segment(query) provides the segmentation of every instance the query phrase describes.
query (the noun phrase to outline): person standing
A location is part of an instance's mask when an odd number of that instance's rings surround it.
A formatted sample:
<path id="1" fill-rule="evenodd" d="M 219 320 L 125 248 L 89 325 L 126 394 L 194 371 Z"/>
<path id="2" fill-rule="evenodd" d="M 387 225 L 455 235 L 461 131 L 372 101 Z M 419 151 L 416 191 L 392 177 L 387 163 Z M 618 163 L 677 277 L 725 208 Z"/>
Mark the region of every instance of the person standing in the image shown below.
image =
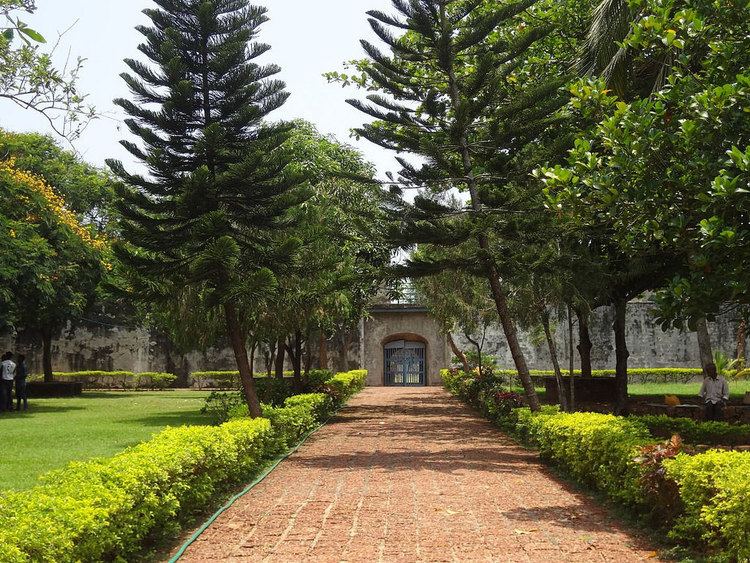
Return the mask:
<path id="1" fill-rule="evenodd" d="M 705 408 L 705 419 L 712 421 L 719 421 L 723 419 L 723 405 L 729 401 L 729 387 L 725 378 L 718 375 L 715 364 L 708 364 L 705 369 L 706 373 L 700 392 L 700 395 L 704 402 Z"/>
<path id="2" fill-rule="evenodd" d="M 0 367 L 0 389 L 2 393 L 0 397 L 0 412 L 7 410 L 12 412 L 13 408 L 13 384 L 16 373 L 16 365 L 13 361 L 13 356 L 12 352 L 7 352 L 3 357 Z"/>
<path id="3" fill-rule="evenodd" d="M 23 410 L 28 410 L 27 388 L 27 384 L 26 380 L 28 375 L 28 370 L 25 361 L 25 355 L 19 355 L 17 359 L 15 381 L 16 407 L 16 411 L 21 411 L 21 404 L 23 401 Z"/>

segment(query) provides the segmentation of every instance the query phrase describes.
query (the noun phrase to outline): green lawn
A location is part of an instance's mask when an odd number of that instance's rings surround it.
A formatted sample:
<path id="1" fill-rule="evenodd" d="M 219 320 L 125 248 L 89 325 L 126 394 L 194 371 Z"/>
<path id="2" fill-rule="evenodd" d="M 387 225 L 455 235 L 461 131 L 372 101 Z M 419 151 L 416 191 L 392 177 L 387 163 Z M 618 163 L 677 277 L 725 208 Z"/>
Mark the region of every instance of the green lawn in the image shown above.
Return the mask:
<path id="1" fill-rule="evenodd" d="M 208 393 L 189 391 L 167 391 L 163 392 L 91 392 L 74 399 L 39 399 L 31 401 L 27 412 L 0 415 L 0 428 L 2 432 L 2 453 L 0 457 L 0 489 L 18 489 L 32 486 L 40 474 L 63 466 L 70 461 L 112 455 L 149 438 L 155 433 L 168 426 L 207 424 L 209 420 L 199 412 Z"/>
<path id="2" fill-rule="evenodd" d="M 653 395 L 675 395 L 685 397 L 697 397 L 702 383 L 689 383 L 685 384 L 677 383 L 666 384 L 652 383 L 646 384 L 629 384 L 629 393 L 634 396 Z M 729 381 L 731 399 L 739 399 L 743 398 L 746 392 L 750 391 L 750 381 L 739 381 L 735 382 Z"/>

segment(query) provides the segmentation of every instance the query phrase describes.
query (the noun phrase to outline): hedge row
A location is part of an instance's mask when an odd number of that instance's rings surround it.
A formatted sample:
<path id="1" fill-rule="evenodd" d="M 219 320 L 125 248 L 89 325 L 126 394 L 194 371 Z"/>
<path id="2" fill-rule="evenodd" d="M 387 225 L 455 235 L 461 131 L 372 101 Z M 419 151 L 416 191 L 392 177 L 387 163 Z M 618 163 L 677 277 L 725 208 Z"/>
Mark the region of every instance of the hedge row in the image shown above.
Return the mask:
<path id="1" fill-rule="evenodd" d="M 80 383 L 87 389 L 163 389 L 169 387 L 177 379 L 176 375 L 168 373 L 148 372 L 138 373 L 127 371 L 83 371 L 70 373 L 58 372 L 53 374 L 55 381 L 74 382 Z"/>
<path id="2" fill-rule="evenodd" d="M 733 446 L 750 444 L 750 424 L 733 424 L 717 421 L 696 421 L 688 418 L 672 417 L 665 415 L 643 415 L 631 418 L 636 419 L 647 427 L 652 436 L 657 437 L 668 438 L 675 434 L 679 434 L 683 440 L 691 444 Z"/>
<path id="3" fill-rule="evenodd" d="M 703 373 L 701 369 L 689 368 L 632 368 L 627 370 L 629 379 L 632 383 L 686 383 L 698 379 L 702 379 Z M 592 370 L 592 377 L 615 377 L 615 370 Z M 554 377 L 554 371 L 548 370 L 531 370 L 530 374 L 534 377 Z M 494 370 L 495 375 L 503 377 L 513 377 L 517 376 L 517 370 Z M 580 376 L 581 374 L 580 369 L 573 372 Z M 567 371 L 563 374 L 567 377 Z"/>
<path id="4" fill-rule="evenodd" d="M 525 408 L 508 408 L 514 404 L 511 395 L 489 388 L 470 374 L 443 372 L 445 386 L 450 392 L 477 407 L 488 417 L 526 443 L 538 448 L 543 459 L 559 467 L 576 480 L 604 493 L 619 504 L 651 517 L 652 521 L 668 529 L 670 537 L 679 544 L 699 549 L 721 560 L 742 561 L 750 558 L 750 461 L 750 453 L 714 450 L 696 456 L 684 453 L 679 441 L 660 444 L 650 436 L 649 426 L 666 426 L 665 422 L 655 417 L 639 417 L 625 418 L 595 413 L 560 413 L 556 406 L 546 406 L 536 414 Z M 708 433 L 727 430 L 723 425 L 718 429 L 688 420 L 694 424 L 677 423 L 692 432 Z"/>
<path id="5" fill-rule="evenodd" d="M 3 562 L 30 562 L 124 561 L 136 559 L 149 546 L 162 539 L 174 537 L 183 523 L 196 513 L 204 511 L 216 496 L 251 478 L 272 458 L 322 422 L 333 412 L 333 399 L 323 393 L 288 398 L 282 408 L 266 407 L 267 418 L 257 419 L 240 418 L 218 426 L 168 428 L 150 440 L 107 459 L 71 463 L 64 469 L 46 474 L 41 484 L 27 491 L 5 493 L 0 499 L 0 550 Z M 347 392 L 358 387 L 364 376 L 348 374 L 335 377 L 337 381 L 350 380 Z"/>
<path id="6" fill-rule="evenodd" d="M 252 476 L 269 457 L 277 453 L 277 440 L 270 422 L 264 419 L 233 421 L 219 427 L 186 427 L 166 429 L 152 439 L 109 459 L 72 463 L 67 468 L 45 475 L 43 484 L 27 491 L 6 493 L 0 499 L 0 551 L 7 562 L 35 561 L 58 562 L 130 560 L 141 550 L 144 544 L 175 535 L 181 522 L 196 511 L 203 510 L 215 495 Z"/>
<path id="7" fill-rule="evenodd" d="M 239 371 L 234 371 L 208 371 L 192 372 L 189 379 L 191 386 L 199 390 L 210 388 L 225 390 L 234 389 L 239 389 L 240 385 Z M 255 380 L 270 379 L 264 374 L 255 374 Z M 293 371 L 284 371 L 284 377 L 289 378 L 293 377 Z"/>

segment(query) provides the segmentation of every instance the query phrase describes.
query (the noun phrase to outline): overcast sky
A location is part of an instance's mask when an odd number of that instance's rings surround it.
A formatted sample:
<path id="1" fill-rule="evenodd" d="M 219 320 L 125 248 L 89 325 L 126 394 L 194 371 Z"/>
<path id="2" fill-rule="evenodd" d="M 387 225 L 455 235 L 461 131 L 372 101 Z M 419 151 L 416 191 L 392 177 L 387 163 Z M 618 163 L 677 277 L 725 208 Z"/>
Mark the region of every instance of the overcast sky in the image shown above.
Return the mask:
<path id="1" fill-rule="evenodd" d="M 344 100 L 357 94 L 354 90 L 326 83 L 322 72 L 341 69 L 343 61 L 363 57 L 359 39 L 373 35 L 367 23 L 365 12 L 370 9 L 389 9 L 390 0 L 265 0 L 271 20 L 261 28 L 260 40 L 273 46 L 263 61 L 279 64 L 282 69 L 280 78 L 286 82 L 291 97 L 285 106 L 272 115 L 279 119 L 304 118 L 314 123 L 322 133 L 333 134 L 340 140 L 355 145 L 383 172 L 397 169 L 392 154 L 363 140 L 357 141 L 349 137 L 350 129 L 362 124 L 365 116 L 347 105 Z M 117 144 L 126 132 L 120 121 L 122 117 L 112 103 L 113 98 L 129 96 L 127 90 L 119 75 L 125 68 L 122 60 L 127 57 L 138 58 L 136 48 L 142 37 L 133 27 L 148 21 L 140 11 L 153 4 L 148 0 L 37 0 L 38 12 L 24 19 L 53 43 L 58 33 L 75 24 L 63 38 L 59 54 L 64 58 L 67 53 L 87 59 L 80 81 L 80 88 L 101 113 L 112 115 L 113 119 L 101 119 L 93 123 L 74 145 L 85 159 L 94 164 L 103 165 L 104 159 L 112 157 L 129 162 L 129 155 Z M 0 101 L 0 127 L 15 131 L 50 131 L 44 119 L 28 111 L 23 111 L 5 101 Z"/>

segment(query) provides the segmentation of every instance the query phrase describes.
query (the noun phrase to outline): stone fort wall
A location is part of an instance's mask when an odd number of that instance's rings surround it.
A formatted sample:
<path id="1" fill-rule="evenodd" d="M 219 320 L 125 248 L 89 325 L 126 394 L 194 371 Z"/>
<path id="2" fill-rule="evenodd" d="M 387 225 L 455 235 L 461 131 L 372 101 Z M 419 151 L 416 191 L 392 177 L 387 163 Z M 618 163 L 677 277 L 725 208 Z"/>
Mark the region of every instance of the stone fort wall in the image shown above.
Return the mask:
<path id="1" fill-rule="evenodd" d="M 235 369 L 233 354 L 229 348 L 224 346 L 180 354 L 162 337 L 146 329 L 121 328 L 96 325 L 66 328 L 52 344 L 54 371 L 104 370 L 169 371 L 185 375 L 193 371 Z M 435 322 L 426 313 L 412 312 L 385 312 L 371 314 L 371 318 L 362 322 L 359 329 L 345 335 L 338 335 L 329 342 L 330 368 L 344 370 L 362 366 L 371 370 L 371 384 L 382 381 L 382 344 L 390 335 L 415 334 L 424 338 L 428 347 L 428 377 L 434 380 L 435 374 L 449 362 L 450 352 Z M 700 363 L 695 333 L 663 332 L 653 319 L 652 306 L 647 302 L 635 301 L 628 306 L 627 336 L 631 367 L 698 367 Z M 615 363 L 612 308 L 601 308 L 594 312 L 591 322 L 591 336 L 594 343 L 592 357 L 594 369 L 613 368 Z M 731 357 L 735 354 L 736 321 L 728 316 L 710 324 L 713 346 Z M 532 333 L 520 332 L 521 343 L 531 369 L 550 369 L 550 361 L 545 341 Z M 41 349 L 38 343 L 16 339 L 10 335 L 0 336 L 0 350 L 16 350 L 27 355 L 32 373 L 41 372 Z M 514 365 L 500 327 L 493 327 L 487 332 L 484 352 L 497 356 L 502 367 L 510 368 Z M 555 333 L 562 367 L 567 368 L 569 343 L 566 318 L 557 320 Z M 461 347 L 467 350 L 470 346 L 463 335 L 457 333 L 454 338 Z M 256 371 L 266 370 L 264 359 L 258 356 L 255 362 Z"/>

